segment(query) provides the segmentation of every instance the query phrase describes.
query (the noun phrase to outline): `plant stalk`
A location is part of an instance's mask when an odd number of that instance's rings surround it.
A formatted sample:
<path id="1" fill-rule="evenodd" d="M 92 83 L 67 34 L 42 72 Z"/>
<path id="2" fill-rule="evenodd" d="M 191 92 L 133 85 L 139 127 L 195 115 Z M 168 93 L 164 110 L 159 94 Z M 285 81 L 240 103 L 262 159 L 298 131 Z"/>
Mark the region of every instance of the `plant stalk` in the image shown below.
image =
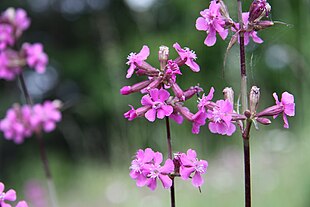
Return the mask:
<path id="1" fill-rule="evenodd" d="M 238 9 L 239 27 L 240 31 L 239 31 L 240 53 L 240 61 L 241 83 L 241 105 L 242 103 L 241 110 L 242 114 L 243 113 L 248 109 L 247 90 L 247 85 L 246 62 L 245 56 L 244 33 L 244 29 L 242 15 L 242 5 L 241 0 L 237 0 Z M 245 185 L 245 207 L 251 207 L 251 184 L 250 161 L 250 136 L 251 120 L 247 119 L 244 124 L 245 128 L 242 132 L 243 143 L 244 155 L 244 165 L 245 181 L 244 179 Z"/>
<path id="2" fill-rule="evenodd" d="M 34 134 L 36 134 L 36 138 L 38 142 L 40 152 L 40 156 L 43 166 L 45 174 L 47 181 L 48 190 L 51 201 L 52 207 L 58 207 L 58 204 L 56 191 L 54 183 L 52 177 L 46 152 L 44 142 L 42 138 L 42 135 L 40 131 L 38 131 Z M 21 88 L 25 98 L 28 105 L 33 106 L 33 102 L 31 97 L 28 91 L 22 72 L 18 77 Z"/>
<path id="3" fill-rule="evenodd" d="M 167 137 L 168 153 L 168 157 L 171 159 L 173 159 L 172 151 L 171 138 L 170 128 L 169 117 L 164 118 L 166 119 L 166 127 Z M 172 185 L 170 189 L 171 206 L 171 207 L 175 207 L 176 206 L 175 203 L 175 192 L 174 181 L 174 177 L 170 178 L 172 179 Z"/>

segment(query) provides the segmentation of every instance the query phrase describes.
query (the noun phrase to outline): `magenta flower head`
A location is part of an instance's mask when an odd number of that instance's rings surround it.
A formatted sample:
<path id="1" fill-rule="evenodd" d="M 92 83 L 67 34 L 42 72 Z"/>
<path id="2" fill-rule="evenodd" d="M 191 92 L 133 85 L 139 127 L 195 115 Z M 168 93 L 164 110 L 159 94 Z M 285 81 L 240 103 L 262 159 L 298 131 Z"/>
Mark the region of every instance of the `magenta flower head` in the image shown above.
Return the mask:
<path id="1" fill-rule="evenodd" d="M 56 123 L 61 121 L 62 116 L 60 110 L 61 106 L 61 102 L 57 100 L 53 101 L 46 101 L 42 104 L 37 104 L 33 106 L 33 112 L 31 118 L 31 123 L 33 130 L 43 129 L 45 132 L 49 132 L 53 131 L 56 127 Z"/>
<path id="2" fill-rule="evenodd" d="M 172 180 L 168 175 L 174 171 L 174 165 L 172 159 L 167 159 L 164 166 L 159 165 L 163 162 L 163 157 L 161 153 L 152 151 L 152 149 L 148 148 L 143 151 L 141 149 L 137 151 L 135 158 L 132 162 L 130 168 L 131 172 L 130 173 L 130 177 L 135 180 L 138 187 L 141 187 L 147 185 L 151 190 L 155 190 L 157 186 L 157 177 L 162 183 L 164 188 L 170 188 L 172 184 Z"/>
<path id="3" fill-rule="evenodd" d="M 221 5 L 220 3 L 216 3 L 216 0 L 212 0 L 208 9 L 206 9 L 200 12 L 201 17 L 199 17 L 196 21 L 196 29 L 200 31 L 206 31 L 207 35 L 206 40 L 205 38 L 204 44 L 208 46 L 213 46 L 216 42 L 216 33 L 218 33 L 223 40 L 226 39 L 227 35 L 228 35 L 228 31 L 225 27 L 225 17 L 222 16 L 221 11 Z"/>
<path id="4" fill-rule="evenodd" d="M 144 106 L 149 106 L 149 110 L 145 113 L 145 118 L 152 122 L 155 121 L 156 117 L 160 119 L 162 119 L 166 116 L 170 116 L 171 115 L 173 111 L 173 107 L 169 105 L 167 105 L 165 101 L 167 101 L 170 96 L 170 94 L 167 90 L 163 89 L 159 89 L 155 88 L 156 89 L 151 89 L 147 95 L 143 96 L 141 100 L 141 104 Z"/>
<path id="5" fill-rule="evenodd" d="M 21 107 L 17 105 L 16 105 L 9 109 L 6 114 L 6 117 L 0 121 L 0 130 L 4 133 L 4 137 L 8 140 L 12 140 L 17 144 L 21 144 L 24 140 L 26 138 L 31 136 L 32 135 L 32 131 L 30 123 L 30 120 L 32 112 L 31 107 L 27 105 Z"/>
<path id="6" fill-rule="evenodd" d="M 138 54 L 131 52 L 127 58 L 128 59 L 127 64 L 128 65 L 130 65 L 129 70 L 128 68 L 126 78 L 130 78 L 134 72 L 135 69 L 143 64 L 143 61 L 146 60 L 150 53 L 149 47 L 145 45 L 144 45 L 140 52 Z"/>
<path id="7" fill-rule="evenodd" d="M 197 72 L 201 71 L 199 66 L 195 61 L 197 57 L 194 51 L 193 51 L 188 48 L 181 48 L 181 46 L 177 43 L 176 42 L 173 46 L 179 55 L 181 61 L 176 60 L 177 64 L 180 66 L 184 64 L 185 64 L 190 67 L 192 71 Z"/>
<path id="8" fill-rule="evenodd" d="M 192 179 L 192 183 L 194 187 L 199 187 L 203 185 L 204 181 L 201 175 L 206 173 L 207 172 L 208 162 L 204 160 L 198 160 L 197 158 L 196 151 L 191 149 L 189 149 L 185 155 L 185 153 L 181 153 L 176 156 L 179 156 L 180 166 L 180 174 L 182 179 L 185 180 L 189 179 L 193 173 Z"/>
<path id="9" fill-rule="evenodd" d="M 295 109 L 294 96 L 291 94 L 287 92 L 284 92 L 282 95 L 281 101 L 280 102 L 276 93 L 273 93 L 273 97 L 275 98 L 276 104 L 276 105 L 281 107 L 283 108 L 283 112 L 284 128 L 289 128 L 289 124 L 287 118 L 287 116 L 295 116 Z M 279 115 L 274 115 L 274 119 L 275 118 Z"/>
<path id="10" fill-rule="evenodd" d="M 14 44 L 13 29 L 11 26 L 12 25 L 4 24 L 0 24 L 0 51 L 6 49 L 6 48 L 8 45 L 11 46 Z"/>
<path id="11" fill-rule="evenodd" d="M 0 206 L 3 207 L 11 207 L 11 205 L 6 203 L 8 201 L 15 201 L 16 199 L 16 194 L 15 190 L 11 189 L 6 192 L 4 192 L 5 185 L 4 187 L 4 185 L 1 181 L 0 183 Z"/>
<path id="12" fill-rule="evenodd" d="M 40 43 L 31 44 L 27 43 L 24 43 L 22 47 L 22 51 L 23 51 L 25 55 L 26 61 L 29 67 L 33 68 L 39 73 L 44 73 L 47 65 L 48 63 L 48 57 L 45 52 L 44 54 L 43 47 L 44 46 Z"/>
<path id="13" fill-rule="evenodd" d="M 30 24 L 30 19 L 29 19 L 25 10 L 20 8 L 16 9 L 12 8 L 8 8 L 7 10 L 3 12 L 2 17 L 4 21 L 6 21 L 11 24 L 14 28 L 16 37 L 20 37 L 23 31 L 24 31 L 29 28 Z"/>
<path id="14" fill-rule="evenodd" d="M 17 52 L 16 52 L 12 50 L 7 50 L 0 52 L 0 79 L 11 80 L 15 79 L 16 75 L 20 74 L 22 70 L 18 65 L 19 64 L 15 65 L 12 63 L 18 63 L 20 59 L 18 56 Z"/>
<path id="15" fill-rule="evenodd" d="M 217 133 L 222 135 L 226 135 L 230 136 L 235 132 L 236 128 L 232 121 L 233 106 L 231 102 L 228 100 L 219 100 L 216 102 L 216 106 L 211 109 L 207 110 L 207 116 L 210 121 L 208 126 L 209 126 L 210 131 L 213 133 Z"/>

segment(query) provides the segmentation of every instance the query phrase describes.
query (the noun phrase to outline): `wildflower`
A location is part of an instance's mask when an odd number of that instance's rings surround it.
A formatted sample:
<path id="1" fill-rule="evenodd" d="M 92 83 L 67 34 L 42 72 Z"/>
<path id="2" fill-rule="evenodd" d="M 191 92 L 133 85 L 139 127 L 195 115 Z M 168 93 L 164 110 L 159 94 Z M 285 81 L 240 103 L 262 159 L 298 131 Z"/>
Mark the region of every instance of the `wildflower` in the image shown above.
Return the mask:
<path id="1" fill-rule="evenodd" d="M 200 31 L 205 31 L 207 32 L 207 36 L 204 42 L 205 45 L 209 46 L 213 46 L 216 42 L 216 33 L 218 33 L 223 40 L 226 39 L 227 35 L 228 35 L 228 31 L 225 27 L 225 18 L 221 13 L 221 5 L 220 3 L 216 3 L 216 0 L 212 0 L 208 9 L 206 9 L 200 12 L 201 17 L 197 18 L 196 23 L 196 29 Z"/>
<path id="2" fill-rule="evenodd" d="M 182 49 L 180 45 L 177 43 L 176 42 L 173 46 L 179 55 L 180 61 L 177 59 L 175 60 L 179 66 L 185 64 L 190 67 L 192 71 L 197 72 L 201 71 L 199 66 L 195 61 L 197 57 L 194 51 L 187 48 Z"/>
<path id="3" fill-rule="evenodd" d="M 281 101 L 280 102 L 276 93 L 273 93 L 273 97 L 275 98 L 276 104 L 278 106 L 283 108 L 283 112 L 284 128 L 289 128 L 288 119 L 287 121 L 287 116 L 295 116 L 295 109 L 294 96 L 291 94 L 287 92 L 283 92 L 282 95 Z M 279 115 L 277 114 L 273 116 L 275 118 Z"/>
<path id="4" fill-rule="evenodd" d="M 208 109 L 207 112 L 207 116 L 210 121 L 209 125 L 208 125 L 211 132 L 230 136 L 235 132 L 236 128 L 232 121 L 233 106 L 231 102 L 228 100 L 218 100 L 215 104 L 217 105 L 212 109 Z"/>
<path id="5" fill-rule="evenodd" d="M 157 185 L 157 177 L 162 183 L 164 188 L 170 188 L 172 184 L 172 180 L 168 175 L 174 171 L 174 165 L 172 159 L 167 159 L 164 166 L 159 165 L 163 162 L 163 155 L 159 152 L 154 152 L 152 149 L 148 148 L 144 150 L 146 151 L 141 150 L 141 149 L 137 151 L 135 159 L 131 162 L 130 171 L 131 169 L 130 176 L 131 178 L 137 181 L 137 186 L 140 187 L 147 185 L 151 190 L 155 190 Z"/>
<path id="6" fill-rule="evenodd" d="M 42 129 L 46 132 L 50 132 L 54 130 L 56 127 L 56 123 L 60 121 L 61 121 L 61 112 L 59 111 L 60 107 L 59 102 L 57 101 L 46 101 L 42 104 L 37 104 L 33 106 L 33 112 L 31 118 L 31 124 L 34 130 L 41 129 Z"/>
<path id="7" fill-rule="evenodd" d="M 198 106 L 197 106 L 199 110 L 202 110 L 200 111 L 205 112 L 205 108 L 209 106 L 211 104 L 212 104 L 211 100 L 212 100 L 214 92 L 215 91 L 213 87 L 211 87 L 211 88 L 208 95 L 207 96 L 204 94 L 203 93 L 202 98 L 197 99 L 199 100 L 198 102 Z"/>
<path id="8" fill-rule="evenodd" d="M 196 151 L 191 149 L 189 149 L 186 154 L 182 152 L 179 156 L 180 164 L 180 173 L 182 180 L 186 180 L 191 177 L 191 174 L 194 173 L 192 177 L 192 182 L 193 186 L 198 187 L 203 186 L 201 185 L 205 182 L 204 181 L 201 175 L 206 173 L 208 165 L 208 162 L 204 160 L 198 160 L 197 158 Z"/>
<path id="9" fill-rule="evenodd" d="M 1 181 L 0 183 L 0 206 L 3 207 L 11 207 L 11 205 L 6 203 L 6 201 L 15 201 L 16 199 L 16 194 L 15 190 L 11 189 L 6 192 L 4 192 L 5 185 L 4 187 L 4 185 Z"/>
<path id="10" fill-rule="evenodd" d="M 8 8 L 7 10 L 3 12 L 2 17 L 4 21 L 6 21 L 11 24 L 14 28 L 16 37 L 20 37 L 23 31 L 24 31 L 29 28 L 30 24 L 30 20 L 27 15 L 26 11 L 20 8 L 16 9 L 12 8 Z"/>
<path id="11" fill-rule="evenodd" d="M 149 94 L 143 96 L 141 100 L 141 104 L 144 106 L 150 106 L 150 109 L 145 113 L 145 117 L 151 122 L 155 121 L 155 120 L 157 114 L 157 118 L 162 119 L 166 116 L 170 116 L 173 111 L 173 107 L 171 106 L 166 104 L 165 101 L 168 100 L 169 96 L 170 96 L 169 92 L 164 89 L 157 90 L 159 89 L 155 88 L 150 90 Z"/>
<path id="12" fill-rule="evenodd" d="M 5 50 L 1 52 L 0 53 L 0 79 L 11 80 L 13 80 L 16 76 L 16 75 L 20 74 L 22 70 L 20 66 L 19 67 L 20 61 L 19 63 L 20 59 L 15 51 L 11 50 Z"/>
<path id="13" fill-rule="evenodd" d="M 127 58 L 128 59 L 127 64 L 128 65 L 130 65 L 129 70 L 128 68 L 126 78 L 130 78 L 134 72 L 134 71 L 137 67 L 141 66 L 144 60 L 146 60 L 150 53 L 148 46 L 144 45 L 140 52 L 138 54 L 131 52 Z"/>
<path id="14" fill-rule="evenodd" d="M 39 73 L 44 73 L 47 65 L 48 63 L 48 57 L 45 52 L 44 54 L 43 47 L 43 45 L 39 43 L 32 44 L 26 43 L 24 43 L 22 47 L 22 50 L 25 54 L 26 61 L 29 67 L 33 68 Z"/>
<path id="15" fill-rule="evenodd" d="M 15 104 L 12 108 L 7 111 L 6 116 L 5 118 L 0 121 L 0 130 L 4 132 L 4 137 L 8 140 L 12 140 L 17 144 L 19 144 L 23 142 L 25 138 L 29 137 L 32 135 L 32 131 L 30 123 L 31 111 L 31 107 L 27 105 L 21 107 Z"/>

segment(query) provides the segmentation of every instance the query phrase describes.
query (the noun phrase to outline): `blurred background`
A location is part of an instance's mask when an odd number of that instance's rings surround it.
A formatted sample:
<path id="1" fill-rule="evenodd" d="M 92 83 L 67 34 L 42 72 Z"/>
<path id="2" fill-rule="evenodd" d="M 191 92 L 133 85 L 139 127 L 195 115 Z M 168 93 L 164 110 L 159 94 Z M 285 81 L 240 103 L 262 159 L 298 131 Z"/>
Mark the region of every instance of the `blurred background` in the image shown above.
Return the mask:
<path id="1" fill-rule="evenodd" d="M 129 110 L 128 104 L 140 106 L 141 93 L 122 97 L 118 90 L 125 85 L 131 85 L 144 78 L 134 76 L 130 79 L 125 78 L 128 67 L 126 63 L 129 52 L 138 52 L 144 44 L 150 46 L 151 52 L 148 62 L 158 67 L 157 54 L 160 45 L 170 46 L 170 57 L 174 58 L 178 55 L 171 46 L 176 42 L 195 50 L 198 57 L 197 61 L 201 68 L 200 73 L 194 73 L 184 67 L 182 76 L 178 78 L 179 85 L 184 89 L 198 83 L 208 92 L 211 86 L 215 87 L 215 98 L 221 98 L 223 88 L 230 85 L 234 88 L 237 100 L 240 79 L 238 47 L 234 46 L 228 55 L 227 66 L 223 70 L 223 60 L 229 37 L 224 41 L 218 40 L 215 46 L 209 48 L 203 44 L 206 34 L 195 29 L 195 23 L 200 11 L 208 7 L 209 0 L 76 0 L 5 0 L 0 3 L 1 12 L 10 7 L 21 7 L 27 11 L 32 21 L 31 27 L 25 33 L 21 41 L 34 42 L 42 42 L 49 57 L 50 62 L 45 74 L 39 75 L 29 70 L 24 72 L 27 85 L 36 103 L 46 99 L 61 99 L 65 104 L 62 121 L 57 130 L 44 136 L 47 151 L 61 206 L 69 207 L 90 206 L 118 207 L 133 206 L 169 206 L 169 192 L 160 186 L 153 193 L 147 188 L 137 188 L 128 175 L 130 162 L 137 149 L 150 147 L 167 155 L 164 121 L 148 122 L 144 117 L 130 122 L 123 118 L 123 113 Z M 247 48 L 247 62 L 249 86 L 256 85 L 262 90 L 259 110 L 274 104 L 273 92 L 281 93 L 287 91 L 295 95 L 296 117 L 290 118 L 290 129 L 284 129 L 281 116 L 270 126 L 260 126 L 259 131 L 252 130 L 251 147 L 253 206 L 310 207 L 310 148 L 308 111 L 309 95 L 310 19 L 309 14 L 310 4 L 309 0 L 268 0 L 272 7 L 270 18 L 287 24 L 277 24 L 272 28 L 259 32 L 259 36 L 265 41 L 261 45 L 250 43 Z M 185 121 L 181 126 L 171 122 L 172 131 L 173 151 L 185 151 L 190 148 L 197 150 L 199 158 L 208 160 L 209 167 L 201 193 L 191 185 L 191 181 L 176 180 L 176 192 L 177 206 L 242 206 L 244 201 L 243 194 L 243 159 L 242 142 L 239 131 L 230 137 L 211 134 L 205 125 L 199 135 L 192 135 L 191 124 Z M 19 198 L 26 198 L 33 207 L 45 207 L 46 187 L 37 141 L 32 138 L 26 140 L 24 144 L 17 145 L 4 139 L 1 134 L 0 145 L 0 180 L 4 182 L 8 188 L 16 188 Z M 15 101 L 25 103 L 16 81 L 9 82 L 1 81 L 0 112 L 2 118 L 7 110 Z M 236 20 L 236 1 L 226 1 L 232 18 Z M 185 105 L 195 112 L 196 98 Z M 251 1 L 244 1 L 244 11 L 248 9 Z"/>

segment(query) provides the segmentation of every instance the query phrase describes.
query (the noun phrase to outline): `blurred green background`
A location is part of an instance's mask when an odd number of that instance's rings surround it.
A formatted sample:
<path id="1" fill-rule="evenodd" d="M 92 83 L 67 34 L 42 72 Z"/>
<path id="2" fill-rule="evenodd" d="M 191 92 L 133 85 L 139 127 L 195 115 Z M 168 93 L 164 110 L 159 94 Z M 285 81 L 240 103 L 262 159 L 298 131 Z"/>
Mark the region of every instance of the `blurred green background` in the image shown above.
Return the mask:
<path id="1" fill-rule="evenodd" d="M 34 42 L 42 42 L 50 59 L 46 74 L 38 75 L 30 71 L 25 71 L 26 82 L 35 101 L 39 102 L 46 99 L 61 99 L 65 104 L 63 119 L 56 131 L 45 136 L 45 142 L 61 206 L 71 207 L 94 206 L 114 207 L 137 206 L 145 206 L 152 207 L 169 206 L 169 192 L 160 186 L 153 193 L 147 188 L 137 188 L 128 175 L 130 162 L 137 149 L 150 147 L 167 155 L 164 121 L 149 122 L 143 118 L 130 122 L 123 118 L 123 113 L 129 109 L 128 104 L 139 106 L 141 94 L 121 96 L 118 90 L 125 85 L 130 85 L 144 78 L 134 77 L 128 80 L 125 76 L 127 70 L 126 59 L 129 52 L 138 52 L 144 44 L 150 46 L 151 52 L 148 62 L 157 67 L 157 52 L 160 45 L 169 45 L 172 59 L 177 55 L 171 45 L 176 42 L 195 50 L 201 70 L 198 74 L 184 68 L 182 77 L 178 78 L 179 84 L 184 89 L 199 83 L 207 92 L 212 85 L 216 89 L 215 98 L 221 98 L 221 90 L 227 86 L 232 86 L 238 96 L 240 77 L 238 47 L 233 47 L 228 56 L 227 67 L 223 70 L 223 60 L 229 38 L 222 42 L 218 37 L 217 44 L 209 49 L 203 44 L 206 34 L 195 29 L 195 23 L 200 11 L 208 7 L 209 0 L 78 0 L 5 0 L 0 3 L 1 12 L 9 7 L 21 7 L 27 10 L 32 21 L 31 27 L 24 35 L 21 41 Z M 308 104 L 310 100 L 309 92 L 310 22 L 309 14 L 310 4 L 309 0 L 269 0 L 272 7 L 271 19 L 287 23 L 288 25 L 279 24 L 258 33 L 265 43 L 259 45 L 251 43 L 247 48 L 247 61 L 249 86 L 256 85 L 262 89 L 259 109 L 275 104 L 271 93 L 287 91 L 295 95 L 296 117 L 289 119 L 291 129 L 283 129 L 283 122 L 280 116 L 270 127 L 263 126 L 257 131 L 253 128 L 251 143 L 253 206 L 310 207 L 310 141 L 309 137 L 310 127 Z M 199 158 L 208 160 L 209 166 L 205 184 L 201 193 L 191 185 L 190 181 L 176 180 L 176 192 L 177 206 L 243 206 L 243 161 L 242 142 L 239 131 L 232 138 L 211 134 L 205 125 L 198 136 L 191 134 L 191 123 L 185 122 L 181 125 L 172 123 L 173 152 L 186 151 L 189 147 L 197 150 Z M 31 200 L 30 189 L 33 182 L 38 189 L 45 188 L 44 175 L 39 156 L 38 143 L 32 138 L 27 140 L 21 145 L 16 145 L 2 138 L 0 142 L 0 179 L 8 187 L 17 189 L 20 198 Z M 15 102 L 24 102 L 17 83 L 1 81 L 0 113 L 3 118 L 7 109 Z M 236 19 L 236 1 L 226 1 L 232 17 Z M 195 110 L 196 100 L 191 100 L 186 104 L 190 109 Z M 244 11 L 248 9 L 251 1 L 244 1 Z M 40 206 L 33 202 L 31 206 Z"/>

